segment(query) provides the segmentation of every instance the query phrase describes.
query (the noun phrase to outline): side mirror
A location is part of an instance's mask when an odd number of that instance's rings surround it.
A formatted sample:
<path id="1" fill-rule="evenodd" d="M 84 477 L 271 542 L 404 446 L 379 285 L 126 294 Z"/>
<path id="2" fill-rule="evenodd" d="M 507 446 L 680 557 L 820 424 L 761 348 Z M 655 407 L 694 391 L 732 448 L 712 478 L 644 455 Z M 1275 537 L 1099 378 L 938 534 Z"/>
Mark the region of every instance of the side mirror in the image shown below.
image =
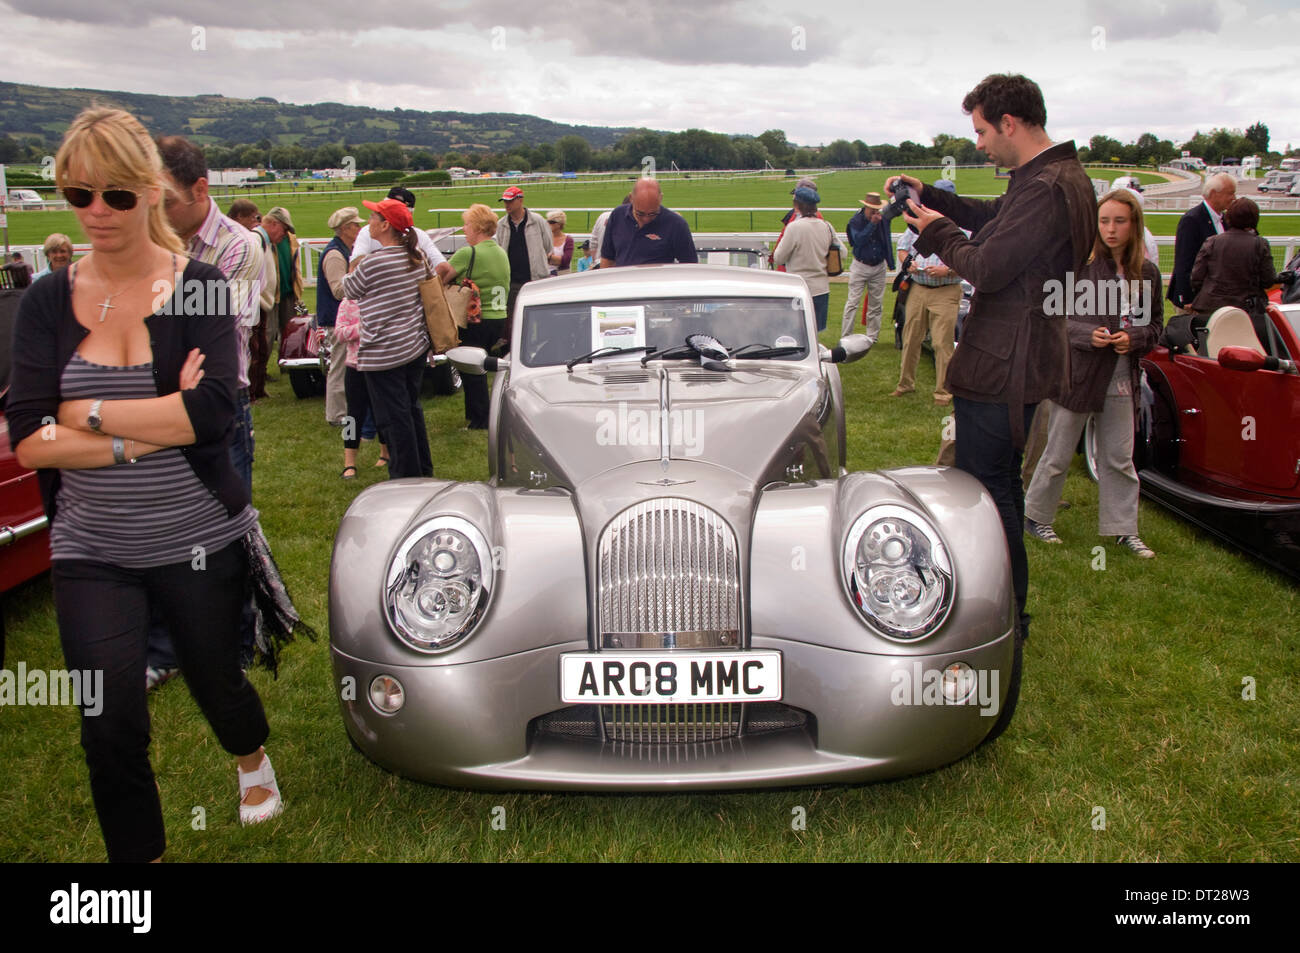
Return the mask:
<path id="1" fill-rule="evenodd" d="M 509 367 L 509 362 L 507 358 L 499 358 L 491 356 L 483 348 L 468 346 L 458 346 L 447 351 L 445 356 L 460 372 L 475 375 L 482 375 L 486 373 L 505 369 Z"/>
<path id="2" fill-rule="evenodd" d="M 1221 367 L 1231 370 L 1244 371 L 1254 371 L 1266 366 L 1266 356 L 1251 348 L 1238 346 L 1227 346 L 1220 349 L 1218 356 L 1218 361 Z"/>
<path id="3" fill-rule="evenodd" d="M 1292 374 L 1300 373 L 1300 368 L 1295 361 L 1264 355 L 1252 348 L 1237 346 L 1226 346 L 1220 349 L 1217 360 L 1221 367 L 1229 370 L 1242 371 L 1269 370 Z"/>
<path id="4" fill-rule="evenodd" d="M 823 362 L 838 363 L 851 363 L 860 359 L 865 356 L 872 346 L 870 339 L 861 334 L 853 334 L 841 338 L 839 344 L 834 348 L 828 350 L 819 344 L 819 356 Z"/>

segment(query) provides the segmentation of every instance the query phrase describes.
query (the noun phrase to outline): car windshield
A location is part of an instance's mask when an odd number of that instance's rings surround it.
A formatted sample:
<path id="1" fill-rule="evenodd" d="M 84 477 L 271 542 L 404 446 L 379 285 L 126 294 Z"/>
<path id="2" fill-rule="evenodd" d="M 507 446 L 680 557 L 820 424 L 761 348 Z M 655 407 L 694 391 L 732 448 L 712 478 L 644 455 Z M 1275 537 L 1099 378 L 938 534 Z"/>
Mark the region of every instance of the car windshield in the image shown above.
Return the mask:
<path id="1" fill-rule="evenodd" d="M 601 348 L 637 349 L 628 356 L 639 358 L 649 349 L 659 352 L 682 346 L 689 335 L 705 334 L 717 339 L 729 352 L 754 343 L 773 348 L 797 348 L 794 352 L 770 356 L 770 360 L 798 361 L 807 354 L 808 338 L 802 297 L 768 298 L 739 297 L 598 301 L 537 305 L 524 309 L 520 358 L 525 366 L 536 367 L 560 365 Z"/>
<path id="2" fill-rule="evenodd" d="M 1296 336 L 1300 338 L 1300 308 L 1288 308 L 1283 312 L 1293 331 Z"/>

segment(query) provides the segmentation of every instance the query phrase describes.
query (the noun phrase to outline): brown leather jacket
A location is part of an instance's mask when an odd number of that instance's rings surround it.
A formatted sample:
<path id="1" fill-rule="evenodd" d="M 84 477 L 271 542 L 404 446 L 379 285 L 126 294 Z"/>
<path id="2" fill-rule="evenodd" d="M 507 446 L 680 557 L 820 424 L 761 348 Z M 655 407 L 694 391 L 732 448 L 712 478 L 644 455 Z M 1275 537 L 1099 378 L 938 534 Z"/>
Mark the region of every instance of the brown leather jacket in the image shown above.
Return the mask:
<path id="1" fill-rule="evenodd" d="M 1127 330 L 1130 339 L 1129 374 L 1135 416 L 1137 412 L 1140 372 L 1140 358 L 1157 345 L 1163 326 L 1163 286 L 1159 269 L 1151 262 L 1143 261 L 1141 302 L 1133 305 L 1131 326 L 1122 327 L 1113 283 L 1118 277 L 1113 260 L 1094 259 L 1085 265 L 1076 287 L 1089 282 L 1095 292 L 1087 314 L 1077 314 L 1071 306 L 1067 328 L 1071 348 L 1069 390 L 1055 403 L 1079 414 L 1104 410 L 1107 389 L 1119 357 L 1113 347 L 1095 348 L 1091 339 L 1094 329 L 1102 325 L 1112 332 Z"/>
<path id="2" fill-rule="evenodd" d="M 1263 314 L 1266 306 L 1266 290 L 1278 281 L 1269 243 L 1252 230 L 1230 229 L 1205 241 L 1198 253 L 1191 274 L 1191 286 L 1195 296 L 1190 308 L 1195 312 L 1208 314 L 1224 306 L 1241 307 L 1251 313 Z"/>
<path id="3" fill-rule="evenodd" d="M 1072 141 L 1051 146 L 1015 170 L 1005 194 L 991 202 L 962 198 L 928 186 L 922 192 L 922 203 L 948 217 L 929 225 L 913 245 L 918 254 L 939 254 L 944 262 L 976 287 L 969 314 L 963 325 L 960 341 L 947 371 L 946 388 L 955 395 L 971 400 L 1007 404 L 1014 442 L 1023 446 L 1023 406 L 1062 396 L 1068 383 L 1068 350 L 1065 317 L 1045 314 L 1045 301 L 1055 282 L 1066 283 L 1068 271 L 1080 272 L 1092 249 L 1097 228 L 1097 208 L 1092 183 L 1080 163 Z M 959 228 L 971 230 L 969 240 Z"/>

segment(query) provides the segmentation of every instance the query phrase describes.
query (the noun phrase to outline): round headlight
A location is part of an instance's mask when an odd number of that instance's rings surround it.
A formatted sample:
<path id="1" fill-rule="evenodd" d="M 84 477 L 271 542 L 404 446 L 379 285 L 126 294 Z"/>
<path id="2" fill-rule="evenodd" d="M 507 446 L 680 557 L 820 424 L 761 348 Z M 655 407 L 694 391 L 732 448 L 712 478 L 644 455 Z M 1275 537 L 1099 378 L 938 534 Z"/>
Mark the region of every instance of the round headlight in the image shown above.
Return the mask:
<path id="1" fill-rule="evenodd" d="M 420 651 L 435 651 L 451 647 L 469 634 L 481 619 L 492 589 L 493 569 L 490 549 L 482 533 L 468 521 L 455 517 L 434 517 L 412 531 L 397 549 L 388 573 L 385 606 L 390 625 L 405 643 Z"/>
<path id="2" fill-rule="evenodd" d="M 924 517 L 902 506 L 886 504 L 869 509 L 854 522 L 847 537 L 843 555 L 843 571 L 850 597 L 865 619 L 884 636 L 894 639 L 910 641 L 932 634 L 944 621 L 953 601 L 954 581 L 950 558 L 936 530 Z"/>

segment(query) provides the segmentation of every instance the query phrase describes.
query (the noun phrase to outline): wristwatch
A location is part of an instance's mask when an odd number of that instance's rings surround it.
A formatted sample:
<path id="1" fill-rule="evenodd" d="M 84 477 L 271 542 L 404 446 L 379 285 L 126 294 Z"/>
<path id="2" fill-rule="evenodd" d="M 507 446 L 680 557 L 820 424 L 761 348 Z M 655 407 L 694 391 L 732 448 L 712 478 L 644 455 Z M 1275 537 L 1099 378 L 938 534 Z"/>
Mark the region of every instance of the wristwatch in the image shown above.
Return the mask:
<path id="1" fill-rule="evenodd" d="M 87 420 L 88 425 L 92 431 L 98 434 L 103 434 L 101 427 L 102 423 L 101 410 L 104 399 L 96 399 L 91 402 Z"/>

